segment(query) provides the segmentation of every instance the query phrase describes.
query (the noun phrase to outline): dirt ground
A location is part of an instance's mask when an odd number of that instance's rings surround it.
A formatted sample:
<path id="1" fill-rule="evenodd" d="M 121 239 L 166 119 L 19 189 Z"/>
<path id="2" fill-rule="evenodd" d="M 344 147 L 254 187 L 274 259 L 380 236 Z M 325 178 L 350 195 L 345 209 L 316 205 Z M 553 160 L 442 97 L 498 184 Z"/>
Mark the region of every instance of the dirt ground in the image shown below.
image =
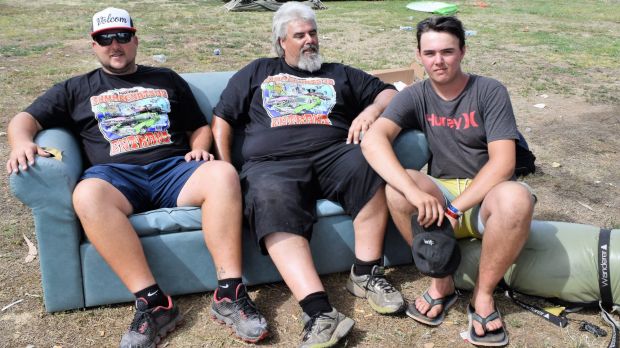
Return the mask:
<path id="1" fill-rule="evenodd" d="M 519 126 L 537 157 L 537 173 L 524 179 L 535 190 L 539 199 L 535 213 L 535 219 L 575 222 L 610 228 L 620 228 L 620 107 L 617 96 L 602 102 L 590 102 L 580 93 L 541 92 L 528 94 L 512 93 L 512 101 Z M 38 259 L 25 263 L 28 247 L 22 236 L 26 236 L 36 244 L 33 220 L 29 210 L 12 196 L 8 189 L 7 176 L 1 175 L 0 182 L 3 188 L 0 214 L 0 347 L 50 347 L 117 346 L 133 315 L 132 304 L 122 304 L 47 314 L 43 306 Z M 326 275 L 323 279 L 331 300 L 343 312 L 356 320 L 354 331 L 341 346 L 354 347 L 471 347 L 460 339 L 459 333 L 467 328 L 466 308 L 469 294 L 464 294 L 439 328 L 430 328 L 419 324 L 404 315 L 390 317 L 376 315 L 365 301 L 350 296 L 344 286 L 347 274 Z M 499 293 L 495 296 L 508 328 L 512 347 L 606 347 L 610 337 L 596 338 L 591 334 L 579 331 L 577 321 L 584 319 L 609 330 L 596 311 L 588 310 L 568 315 L 572 322 L 562 330 L 519 308 Z M 185 318 L 184 324 L 161 343 L 165 347 L 222 347 L 247 345 L 233 338 L 228 330 L 209 319 L 210 293 L 177 297 L 177 301 Z M 252 287 L 250 293 L 270 322 L 273 335 L 263 344 L 281 347 L 297 346 L 301 335 L 300 308 L 284 284 L 278 283 Z M 492 59 L 473 52 L 470 65 L 488 66 L 483 72 L 504 82 L 512 92 L 521 90 L 526 82 L 516 77 L 530 73 L 530 66 L 526 60 L 516 64 L 502 63 L 501 57 Z M 53 82 L 47 74 L 40 74 L 39 82 L 28 90 L 11 91 L 2 96 L 1 108 L 4 125 L 0 131 L 0 153 L 7 155 L 6 121 Z M 58 54 L 29 61 L 0 56 L 0 77 L 7 77 L 8 68 L 24 72 L 24 78 L 47 60 L 83 57 L 89 49 L 81 43 L 74 48 L 66 47 Z M 389 277 L 409 300 L 423 292 L 430 281 L 418 273 L 412 265 L 388 269 Z M 94 67 L 93 62 L 81 59 L 71 67 L 74 71 L 86 71 Z M 616 91 L 620 72 L 617 68 L 607 73 L 615 77 Z M 557 84 L 572 84 L 572 80 L 558 80 Z M 533 107 L 544 102 L 545 108 Z M 588 81 L 596 86 L 596 80 Z"/>
<path id="2" fill-rule="evenodd" d="M 546 108 L 538 109 L 531 106 L 541 101 L 539 97 L 513 99 L 514 108 L 520 116 L 519 123 L 537 157 L 537 173 L 525 179 L 536 191 L 540 200 L 536 209 L 536 219 L 577 222 L 617 228 L 619 200 L 618 156 L 618 109 L 607 105 L 591 105 L 579 99 L 550 95 L 544 101 Z M 13 347 L 42 347 L 115 346 L 133 316 L 131 304 L 124 304 L 50 314 L 45 313 L 41 298 L 40 277 L 37 262 L 23 263 L 28 247 L 21 240 L 1 250 L 2 267 L 0 273 L 0 305 L 4 306 L 18 300 L 23 301 L 0 313 L 0 333 L 3 338 L 0 346 Z M 467 328 L 466 312 L 467 292 L 450 312 L 444 325 L 435 329 L 418 324 L 404 315 L 388 317 L 375 314 L 365 302 L 350 296 L 344 287 L 347 274 L 336 274 L 323 278 L 333 303 L 338 303 L 339 309 L 357 321 L 355 329 L 343 346 L 358 347 L 391 346 L 441 347 L 470 346 L 459 339 L 459 333 Z M 500 294 L 496 294 L 509 330 L 512 347 L 604 347 L 609 340 L 579 331 L 575 321 L 562 330 L 514 305 Z M 217 347 L 246 345 L 230 335 L 229 331 L 211 320 L 208 311 L 211 293 L 177 297 L 177 300 L 186 319 L 183 325 L 163 342 L 165 347 Z M 266 344 L 283 347 L 295 346 L 300 337 L 301 329 L 299 308 L 286 287 L 282 283 L 253 287 L 251 294 L 270 321 L 273 331 Z M 428 286 L 428 279 L 420 276 L 412 265 L 390 269 L 390 277 L 407 298 L 412 299 Z M 33 226 L 29 211 L 4 191 L 5 201 L 0 212 L 5 223 L 30 236 Z M 575 320 L 585 319 L 610 331 L 595 311 L 584 311 L 568 316 Z"/>

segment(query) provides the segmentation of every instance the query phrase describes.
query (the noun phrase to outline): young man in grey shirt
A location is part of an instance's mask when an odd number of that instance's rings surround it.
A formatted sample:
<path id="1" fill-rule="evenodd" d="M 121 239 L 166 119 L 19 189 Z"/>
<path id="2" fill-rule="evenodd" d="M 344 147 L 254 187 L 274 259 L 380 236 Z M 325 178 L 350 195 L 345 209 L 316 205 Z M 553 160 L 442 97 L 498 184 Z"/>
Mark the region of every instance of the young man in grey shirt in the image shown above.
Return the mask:
<path id="1" fill-rule="evenodd" d="M 468 309 L 470 343 L 486 346 L 499 346 L 508 344 L 507 335 L 493 299 L 493 291 L 509 267 L 518 256 L 528 236 L 535 199 L 527 186 L 514 181 L 517 131 L 514 115 L 506 88 L 496 80 L 463 72 L 460 65 L 466 51 L 463 25 L 456 17 L 432 17 L 420 22 L 417 27 L 418 57 L 423 64 L 429 78 L 400 92 L 366 134 L 362 142 L 362 150 L 369 163 L 387 181 L 386 194 L 392 218 L 405 239 L 412 245 L 412 225 L 427 228 L 434 224 L 441 225 L 446 218 L 453 228 L 457 238 L 473 237 L 483 239 L 478 277 Z M 434 326 L 441 324 L 449 307 L 457 300 L 452 276 L 433 278 L 429 289 L 408 306 L 407 314 L 419 322 Z M 405 170 L 395 156 L 391 143 L 402 129 L 419 129 L 425 133 L 432 156 L 428 176 L 414 170 Z"/>

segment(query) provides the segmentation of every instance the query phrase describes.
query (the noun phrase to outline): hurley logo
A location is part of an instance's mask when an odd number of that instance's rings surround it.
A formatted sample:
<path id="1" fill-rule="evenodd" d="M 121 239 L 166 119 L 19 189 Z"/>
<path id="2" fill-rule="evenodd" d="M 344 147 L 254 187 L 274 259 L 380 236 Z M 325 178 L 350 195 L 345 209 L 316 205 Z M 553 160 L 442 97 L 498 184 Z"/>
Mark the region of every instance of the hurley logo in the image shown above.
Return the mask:
<path id="1" fill-rule="evenodd" d="M 479 126 L 475 119 L 475 111 L 471 111 L 470 113 L 462 113 L 461 117 L 455 116 L 456 117 L 438 116 L 434 114 L 428 115 L 427 114 L 426 118 L 429 123 L 431 127 L 442 127 L 453 128 L 458 130 L 463 129 L 467 129 L 471 127 L 478 128 Z"/>

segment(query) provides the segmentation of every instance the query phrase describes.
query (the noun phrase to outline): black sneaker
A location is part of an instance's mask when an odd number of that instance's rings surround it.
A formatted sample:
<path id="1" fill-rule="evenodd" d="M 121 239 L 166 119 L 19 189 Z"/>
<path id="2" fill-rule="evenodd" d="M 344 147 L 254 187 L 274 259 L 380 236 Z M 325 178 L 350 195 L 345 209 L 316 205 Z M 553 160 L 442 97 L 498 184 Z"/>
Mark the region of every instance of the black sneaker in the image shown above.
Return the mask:
<path id="1" fill-rule="evenodd" d="M 236 289 L 236 295 L 237 299 L 234 301 L 228 298 L 217 299 L 217 288 L 214 294 L 211 309 L 212 318 L 219 322 L 231 327 L 237 336 L 246 342 L 255 343 L 267 337 L 268 335 L 267 322 L 256 306 L 249 297 L 244 284 L 239 284 Z"/>
<path id="2" fill-rule="evenodd" d="M 128 332 L 123 335 L 120 345 L 121 348 L 155 348 L 157 344 L 162 339 L 170 332 L 173 331 L 182 319 L 177 306 L 174 305 L 170 297 L 168 295 L 168 306 L 164 307 L 160 306 L 149 309 L 147 301 L 142 298 L 138 298 L 135 303 L 136 309 L 135 315 Z"/>
<path id="3" fill-rule="evenodd" d="M 323 313 L 319 313 L 311 317 L 303 312 L 302 318 L 304 323 L 303 336 L 300 348 L 316 348 L 331 347 L 337 344 L 338 341 L 347 335 L 355 324 L 354 320 L 337 311 L 334 307 L 331 312 Z"/>

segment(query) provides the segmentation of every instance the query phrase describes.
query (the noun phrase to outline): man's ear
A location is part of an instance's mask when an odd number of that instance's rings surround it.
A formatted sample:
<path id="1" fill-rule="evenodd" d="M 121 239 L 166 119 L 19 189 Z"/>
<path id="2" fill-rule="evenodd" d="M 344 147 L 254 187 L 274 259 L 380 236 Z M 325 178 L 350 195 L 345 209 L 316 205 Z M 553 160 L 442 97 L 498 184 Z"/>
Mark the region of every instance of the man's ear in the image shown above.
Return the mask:
<path id="1" fill-rule="evenodd" d="M 420 61 L 421 63 L 421 53 L 419 48 L 416 48 L 416 57 L 419 63 Z"/>
<path id="2" fill-rule="evenodd" d="M 278 40 L 281 48 L 282 48 L 283 52 L 284 51 L 286 50 L 285 45 L 286 47 L 286 40 L 282 38 L 279 38 Z"/>

